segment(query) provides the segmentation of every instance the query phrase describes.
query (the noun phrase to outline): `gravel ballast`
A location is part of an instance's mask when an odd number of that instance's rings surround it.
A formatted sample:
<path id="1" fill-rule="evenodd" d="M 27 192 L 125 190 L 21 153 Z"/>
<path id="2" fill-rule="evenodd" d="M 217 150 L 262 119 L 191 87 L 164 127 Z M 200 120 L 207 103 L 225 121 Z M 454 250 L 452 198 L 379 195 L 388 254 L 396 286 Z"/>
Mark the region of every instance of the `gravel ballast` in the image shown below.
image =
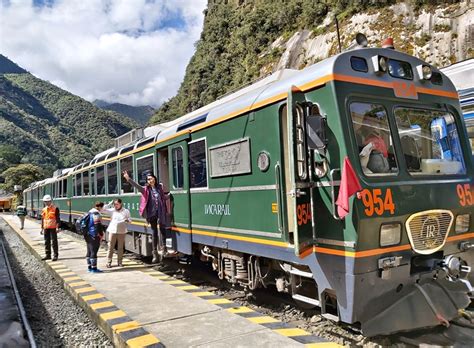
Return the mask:
<path id="1" fill-rule="evenodd" d="M 32 255 L 14 231 L 0 218 L 0 238 L 3 239 L 19 291 L 38 347 L 112 347 L 112 344 L 106 335 L 89 319 L 87 315 L 69 296 L 38 259 Z"/>

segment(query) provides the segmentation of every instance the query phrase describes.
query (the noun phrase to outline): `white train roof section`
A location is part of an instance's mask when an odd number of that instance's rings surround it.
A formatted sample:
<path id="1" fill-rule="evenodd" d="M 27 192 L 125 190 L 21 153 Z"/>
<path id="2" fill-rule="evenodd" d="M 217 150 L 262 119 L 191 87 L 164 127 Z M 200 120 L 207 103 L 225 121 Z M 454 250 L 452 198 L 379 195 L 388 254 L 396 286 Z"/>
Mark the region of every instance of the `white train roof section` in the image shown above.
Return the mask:
<path id="1" fill-rule="evenodd" d="M 470 89 L 474 88 L 474 57 L 451 65 L 441 69 L 440 70 L 451 79 L 454 84 L 459 91 Z"/>

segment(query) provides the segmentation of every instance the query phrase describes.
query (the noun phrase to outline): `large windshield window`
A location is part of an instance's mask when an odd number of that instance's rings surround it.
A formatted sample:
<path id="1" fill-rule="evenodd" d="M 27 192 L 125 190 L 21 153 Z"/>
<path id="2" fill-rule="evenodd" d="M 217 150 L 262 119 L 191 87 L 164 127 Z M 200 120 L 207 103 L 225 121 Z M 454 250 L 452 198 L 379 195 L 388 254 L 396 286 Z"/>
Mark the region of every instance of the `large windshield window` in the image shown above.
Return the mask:
<path id="1" fill-rule="evenodd" d="M 393 148 L 393 143 L 386 110 L 382 105 L 369 103 L 355 102 L 350 104 L 351 117 L 358 147 L 359 155 L 362 168 L 366 175 L 390 175 L 398 172 L 398 168 Z"/>
<path id="2" fill-rule="evenodd" d="M 413 174 L 443 175 L 452 174 L 460 174 L 465 173 L 465 168 L 457 129 L 453 115 L 447 112 L 420 109 L 406 108 L 395 108 L 395 116 L 403 152 L 408 171 Z"/>

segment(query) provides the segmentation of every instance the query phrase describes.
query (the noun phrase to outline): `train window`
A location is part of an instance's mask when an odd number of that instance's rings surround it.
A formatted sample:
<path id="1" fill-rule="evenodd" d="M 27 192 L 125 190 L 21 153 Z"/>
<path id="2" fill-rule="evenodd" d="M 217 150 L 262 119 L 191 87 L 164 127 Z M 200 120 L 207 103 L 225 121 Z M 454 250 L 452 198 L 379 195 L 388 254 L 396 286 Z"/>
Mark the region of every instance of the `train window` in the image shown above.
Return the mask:
<path id="1" fill-rule="evenodd" d="M 75 190 L 76 196 L 82 196 L 82 178 L 81 174 L 76 174 L 76 192 Z"/>
<path id="2" fill-rule="evenodd" d="M 364 174 L 369 175 L 387 175 L 396 174 L 398 170 L 388 119 L 387 113 L 383 105 L 377 104 L 358 102 L 352 102 L 350 106 L 352 121 L 357 143 L 360 161 Z"/>
<path id="3" fill-rule="evenodd" d="M 198 188 L 207 187 L 207 174 L 206 147 L 206 143 L 205 139 L 204 139 L 189 143 L 189 166 L 190 184 L 190 188 Z"/>
<path id="4" fill-rule="evenodd" d="M 96 186 L 95 179 L 95 169 L 91 169 L 90 172 L 90 193 L 93 197 L 94 196 L 96 195 L 96 189 L 95 191 Z"/>
<path id="5" fill-rule="evenodd" d="M 145 186 L 146 184 L 146 177 L 149 173 L 153 173 L 153 154 L 148 156 L 137 159 L 136 163 L 137 171 L 137 180 L 140 185 Z"/>
<path id="6" fill-rule="evenodd" d="M 88 196 L 90 193 L 89 173 L 90 172 L 86 171 L 82 173 L 83 179 L 83 196 Z"/>
<path id="7" fill-rule="evenodd" d="M 108 186 L 108 194 L 117 194 L 118 192 L 117 170 L 117 163 L 115 160 L 114 162 L 108 163 L 107 166 Z"/>
<path id="8" fill-rule="evenodd" d="M 388 62 L 388 68 L 389 74 L 393 77 L 411 80 L 413 79 L 413 73 L 411 65 L 407 62 L 397 60 L 393 59 L 389 59 Z"/>
<path id="9" fill-rule="evenodd" d="M 467 127 L 468 134 L 471 147 L 473 157 L 474 155 L 474 123 L 472 125 L 468 124 Z M 474 121 L 474 119 L 472 120 Z"/>
<path id="10" fill-rule="evenodd" d="M 397 123 L 400 139 L 408 171 L 413 174 L 443 175 L 452 174 L 465 174 L 465 169 L 464 160 L 454 116 L 446 111 L 439 111 L 433 110 L 398 107 L 394 112 Z"/>
<path id="11" fill-rule="evenodd" d="M 132 155 L 128 157 L 122 158 L 120 161 L 120 172 L 127 171 L 132 179 L 133 177 L 133 160 Z M 120 174 L 121 180 L 121 187 L 122 193 L 130 193 L 134 192 L 134 188 L 133 187 L 130 183 L 126 181 L 122 174 L 121 176 Z"/>
<path id="12" fill-rule="evenodd" d="M 432 83 L 437 85 L 441 85 L 443 84 L 443 80 L 442 76 L 440 72 L 436 72 L 434 71 L 432 72 L 431 81 Z"/>
<path id="13" fill-rule="evenodd" d="M 76 188 L 75 181 L 76 183 L 75 177 L 74 175 L 72 178 L 72 196 L 76 196 Z"/>
<path id="14" fill-rule="evenodd" d="M 104 170 L 104 166 L 100 166 L 96 168 L 96 172 L 97 188 L 97 194 L 100 195 L 105 195 L 105 181 Z"/>
<path id="15" fill-rule="evenodd" d="M 67 179 L 63 179 L 62 182 L 62 197 L 67 197 Z"/>
<path id="16" fill-rule="evenodd" d="M 183 149 L 180 147 L 176 147 L 178 148 L 173 148 L 172 153 L 173 176 L 173 187 L 177 189 L 179 188 L 183 188 L 184 186 L 184 182 L 183 161 Z"/>
<path id="17" fill-rule="evenodd" d="M 352 56 L 350 59 L 352 69 L 356 71 L 364 72 L 368 72 L 368 66 L 367 62 L 365 58 L 357 57 Z"/>

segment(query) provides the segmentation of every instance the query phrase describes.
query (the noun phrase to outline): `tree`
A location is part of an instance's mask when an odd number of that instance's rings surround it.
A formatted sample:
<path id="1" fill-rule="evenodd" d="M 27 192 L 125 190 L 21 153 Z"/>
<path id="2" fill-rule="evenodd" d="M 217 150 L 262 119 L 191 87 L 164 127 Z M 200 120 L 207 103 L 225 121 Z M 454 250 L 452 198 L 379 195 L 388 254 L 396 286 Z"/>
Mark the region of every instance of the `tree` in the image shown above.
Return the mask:
<path id="1" fill-rule="evenodd" d="M 21 151 L 18 148 L 11 145 L 0 145 L 0 160 L 7 163 L 11 165 L 18 164 L 20 163 L 23 156 Z"/>
<path id="2" fill-rule="evenodd" d="M 35 165 L 29 164 L 22 164 L 9 168 L 3 172 L 0 176 L 5 179 L 5 183 L 0 186 L 3 189 L 8 192 L 13 192 L 14 185 L 20 185 L 24 189 L 30 185 L 33 182 L 40 180 L 44 178 L 44 174 L 43 170 L 39 167 Z"/>

